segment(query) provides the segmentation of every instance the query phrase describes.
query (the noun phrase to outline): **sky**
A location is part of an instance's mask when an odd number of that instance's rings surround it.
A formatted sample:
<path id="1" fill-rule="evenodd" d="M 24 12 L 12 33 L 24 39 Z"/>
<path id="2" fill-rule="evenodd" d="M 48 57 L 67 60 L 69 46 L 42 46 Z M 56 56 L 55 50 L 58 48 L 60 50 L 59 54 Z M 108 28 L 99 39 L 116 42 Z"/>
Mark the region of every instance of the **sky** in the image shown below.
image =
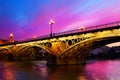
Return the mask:
<path id="1" fill-rule="evenodd" d="M 52 19 L 55 21 L 52 28 L 54 34 L 55 33 L 77 29 L 81 26 L 90 27 L 88 26 L 93 26 L 101 24 L 114 22 L 116 21 L 120 21 L 120 0 L 0 0 L 0 39 L 9 39 L 9 34 L 12 33 L 13 33 L 14 36 L 12 37 L 16 40 L 22 40 L 26 39 L 31 38 L 34 36 L 39 36 L 46 35 L 50 34 L 50 25 L 48 24 L 51 18 Z"/>

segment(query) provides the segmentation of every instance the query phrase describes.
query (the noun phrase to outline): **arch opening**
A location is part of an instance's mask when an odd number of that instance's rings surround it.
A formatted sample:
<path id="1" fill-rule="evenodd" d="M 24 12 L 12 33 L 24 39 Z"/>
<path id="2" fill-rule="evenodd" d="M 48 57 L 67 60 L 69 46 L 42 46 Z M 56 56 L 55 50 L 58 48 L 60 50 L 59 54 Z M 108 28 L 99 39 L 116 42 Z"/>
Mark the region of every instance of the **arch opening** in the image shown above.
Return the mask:
<path id="1" fill-rule="evenodd" d="M 56 56 L 50 53 L 44 49 L 38 46 L 28 46 L 24 47 L 21 51 L 22 52 L 18 52 L 20 53 L 16 55 L 16 60 L 25 60 L 23 61 L 28 60 L 33 61 L 31 60 L 36 61 L 47 61 L 47 64 L 55 64 L 55 60 Z"/>
<path id="2" fill-rule="evenodd" d="M 88 60 L 91 59 L 113 59 L 120 58 L 120 42 L 116 42 L 114 43 L 108 44 L 98 48 L 94 49 L 90 51 L 87 58 Z"/>
<path id="3" fill-rule="evenodd" d="M 4 48 L 0 50 L 0 60 L 4 61 L 13 60 L 13 53 L 10 53 L 12 52 L 8 49 Z"/>

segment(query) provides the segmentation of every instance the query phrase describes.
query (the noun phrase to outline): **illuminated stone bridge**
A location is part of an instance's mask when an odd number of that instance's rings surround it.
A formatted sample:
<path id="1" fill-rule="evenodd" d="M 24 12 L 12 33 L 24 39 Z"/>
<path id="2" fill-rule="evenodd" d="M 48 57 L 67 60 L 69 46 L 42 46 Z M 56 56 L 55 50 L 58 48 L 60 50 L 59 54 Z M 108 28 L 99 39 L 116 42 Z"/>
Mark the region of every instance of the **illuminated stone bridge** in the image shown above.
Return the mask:
<path id="1" fill-rule="evenodd" d="M 120 40 L 120 22 L 113 22 L 115 23 L 111 23 L 102 25 L 94 26 L 86 28 L 82 28 L 75 30 L 59 33 L 55 33 L 52 38 L 48 36 L 44 36 L 37 38 L 33 40 L 32 39 L 19 42 L 17 42 L 6 44 L 0 46 L 0 57 L 1 59 L 5 58 L 4 56 L 8 55 L 7 59 L 10 58 L 10 59 L 12 58 L 15 60 L 47 60 L 48 64 L 51 65 L 61 65 L 78 64 L 85 63 L 86 58 L 90 51 L 94 49 L 105 45 L 111 43 L 115 42 L 119 42 Z"/>

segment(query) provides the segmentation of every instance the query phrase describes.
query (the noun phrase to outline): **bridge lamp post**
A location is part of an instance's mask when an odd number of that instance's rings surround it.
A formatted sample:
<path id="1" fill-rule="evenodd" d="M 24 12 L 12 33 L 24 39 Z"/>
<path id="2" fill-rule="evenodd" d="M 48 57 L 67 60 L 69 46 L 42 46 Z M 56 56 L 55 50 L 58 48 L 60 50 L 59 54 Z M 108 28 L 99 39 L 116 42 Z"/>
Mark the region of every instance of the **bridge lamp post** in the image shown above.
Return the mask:
<path id="1" fill-rule="evenodd" d="M 52 27 L 55 22 L 53 21 L 55 20 L 50 19 L 49 25 L 51 26 L 51 30 L 50 37 L 52 37 Z"/>
<path id="2" fill-rule="evenodd" d="M 13 34 L 11 33 L 10 32 L 9 38 L 9 42 L 12 43 L 14 42 L 13 38 Z"/>

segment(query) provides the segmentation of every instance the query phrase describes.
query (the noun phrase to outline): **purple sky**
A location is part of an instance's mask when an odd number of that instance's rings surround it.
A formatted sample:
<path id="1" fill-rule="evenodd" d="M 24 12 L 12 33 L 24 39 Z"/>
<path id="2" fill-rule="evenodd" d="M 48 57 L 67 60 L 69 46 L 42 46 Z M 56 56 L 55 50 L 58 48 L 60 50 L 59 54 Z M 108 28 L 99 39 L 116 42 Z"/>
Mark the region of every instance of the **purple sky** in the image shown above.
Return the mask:
<path id="1" fill-rule="evenodd" d="M 87 27 L 111 22 L 120 21 L 120 0 L 0 0 L 0 39 L 8 39 L 10 33 L 13 33 L 15 41 L 16 40 L 21 40 L 29 38 L 31 38 L 34 36 L 40 36 L 48 34 L 50 34 L 50 25 L 48 24 L 50 19 L 52 19 L 56 22 L 55 23 L 53 26 L 53 31 L 54 33 L 66 31 L 79 28 L 80 26 L 84 26 Z"/>

